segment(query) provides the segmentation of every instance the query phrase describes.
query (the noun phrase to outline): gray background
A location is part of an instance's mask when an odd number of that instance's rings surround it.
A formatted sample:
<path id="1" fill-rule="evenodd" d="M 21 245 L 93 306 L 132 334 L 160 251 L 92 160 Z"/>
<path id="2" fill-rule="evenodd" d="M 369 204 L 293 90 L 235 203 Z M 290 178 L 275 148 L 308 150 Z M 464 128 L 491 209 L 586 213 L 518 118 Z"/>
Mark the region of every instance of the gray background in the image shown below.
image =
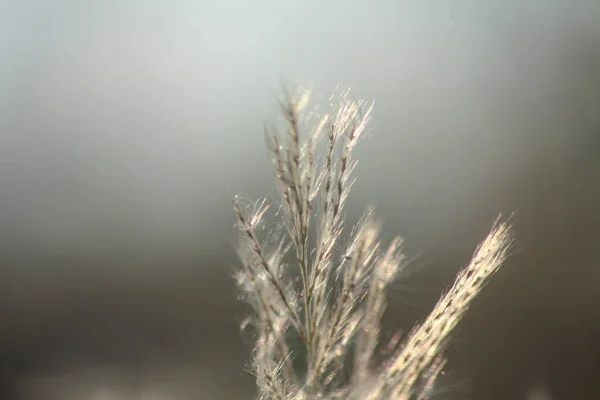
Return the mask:
<path id="1" fill-rule="evenodd" d="M 459 267 L 463 266 L 497 214 L 515 212 L 517 239 L 514 255 L 478 300 L 453 342 L 446 386 L 459 399 L 523 399 L 534 383 L 548 384 L 556 399 L 587 399 L 600 397 L 596 381 L 600 368 L 600 251 L 600 3 L 596 1 L 371 1 L 83 1 L 4 0 L 0 5 L 0 333 L 0 397 L 10 399 L 53 399 L 148 398 L 165 393 L 176 399 L 245 399 L 253 389 L 252 377 L 243 371 L 250 349 L 236 328 L 244 316 L 228 274 L 235 265 L 231 197 L 237 193 L 252 199 L 272 195 L 272 176 L 263 146 L 262 123 L 276 117 L 275 99 L 282 81 L 307 85 L 326 98 L 339 84 L 353 86 L 353 94 L 376 102 L 370 133 L 358 148 L 357 182 L 347 210 L 351 221 L 370 203 L 386 221 L 385 235 L 403 234 L 408 255 L 417 256 L 415 277 L 394 287 L 387 324 L 406 329 L 426 314 Z"/>

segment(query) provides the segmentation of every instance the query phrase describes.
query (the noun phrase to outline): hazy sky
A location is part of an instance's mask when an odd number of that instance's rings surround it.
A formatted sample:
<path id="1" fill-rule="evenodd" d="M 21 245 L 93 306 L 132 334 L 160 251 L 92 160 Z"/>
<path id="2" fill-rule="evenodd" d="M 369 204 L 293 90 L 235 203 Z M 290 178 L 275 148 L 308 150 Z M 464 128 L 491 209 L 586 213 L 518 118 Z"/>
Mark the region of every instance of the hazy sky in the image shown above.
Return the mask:
<path id="1" fill-rule="evenodd" d="M 536 1 L 486 2 L 437 2 L 435 7 L 420 2 L 398 1 L 101 1 L 14 1 L 3 1 L 0 13 L 0 110 L 1 124 L 0 220 L 7 243 L 19 241 L 59 248 L 78 242 L 80 251 L 87 246 L 114 246 L 126 239 L 128 247 L 138 241 L 194 242 L 228 237 L 228 198 L 239 191 L 249 196 L 267 195 L 269 176 L 262 137 L 262 122 L 274 118 L 274 99 L 282 79 L 308 86 L 326 96 L 339 84 L 353 86 L 355 94 L 376 102 L 371 138 L 363 143 L 357 204 L 371 201 L 384 207 L 396 204 L 393 214 L 409 213 L 413 207 L 430 208 L 420 223 L 461 219 L 491 184 L 518 174 L 524 163 L 554 157 L 573 137 L 569 123 L 547 111 L 560 108 L 566 91 L 573 88 L 573 44 L 592 43 L 598 36 L 598 2 Z"/>

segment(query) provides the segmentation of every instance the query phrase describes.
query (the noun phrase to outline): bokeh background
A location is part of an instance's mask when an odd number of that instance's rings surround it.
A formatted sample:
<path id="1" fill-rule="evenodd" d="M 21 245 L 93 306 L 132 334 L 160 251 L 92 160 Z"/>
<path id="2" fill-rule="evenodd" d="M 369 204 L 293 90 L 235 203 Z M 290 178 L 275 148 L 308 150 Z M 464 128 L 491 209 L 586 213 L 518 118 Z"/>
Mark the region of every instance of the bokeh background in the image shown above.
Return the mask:
<path id="1" fill-rule="evenodd" d="M 263 123 L 276 117 L 275 99 L 283 81 L 308 86 L 325 99 L 339 84 L 353 86 L 353 94 L 376 102 L 370 133 L 358 148 L 357 184 L 348 206 L 348 219 L 354 222 L 368 204 L 376 205 L 387 235 L 403 234 L 409 257 L 414 257 L 415 275 L 395 285 L 385 326 L 407 329 L 423 318 L 486 233 L 497 214 L 515 212 L 517 239 L 512 257 L 476 302 L 449 349 L 450 362 L 443 387 L 455 399 L 525 399 L 535 387 L 557 399 L 600 399 L 600 97 L 600 1 L 543 0 L 417 2 L 404 0 L 346 1 L 3 0 L 0 11 L 0 398 L 9 400 L 138 399 L 249 399 L 254 381 L 244 370 L 250 347 L 236 328 L 244 316 L 229 275 L 236 263 L 231 196 L 237 193 L 249 198 L 272 197 L 273 181 L 263 144 Z"/>

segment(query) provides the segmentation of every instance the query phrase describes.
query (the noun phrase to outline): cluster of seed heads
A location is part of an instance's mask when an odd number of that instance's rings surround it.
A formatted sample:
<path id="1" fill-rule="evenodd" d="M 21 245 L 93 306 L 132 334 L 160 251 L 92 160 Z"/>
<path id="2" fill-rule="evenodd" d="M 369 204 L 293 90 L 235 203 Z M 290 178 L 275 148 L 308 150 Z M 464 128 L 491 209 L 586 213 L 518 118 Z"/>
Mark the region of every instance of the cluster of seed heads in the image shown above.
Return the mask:
<path id="1" fill-rule="evenodd" d="M 260 399 L 324 399 L 430 399 L 435 382 L 445 365 L 444 349 L 450 335 L 488 279 L 502 264 L 512 241 L 510 225 L 497 219 L 489 234 L 477 248 L 468 266 L 459 273 L 452 287 L 443 295 L 427 318 L 400 341 L 397 334 L 385 345 L 381 344 L 381 321 L 387 305 L 386 289 L 405 266 L 401 237 L 396 238 L 385 248 L 380 240 L 380 224 L 369 209 L 351 232 L 350 239 L 344 242 L 344 206 L 353 183 L 352 173 L 356 165 L 353 151 L 371 116 L 372 104 L 352 99 L 348 90 L 332 100 L 329 108 L 305 138 L 303 130 L 312 114 L 306 111 L 309 98 L 307 91 L 285 96 L 279 103 L 286 127 L 279 129 L 266 128 L 266 141 L 275 174 L 280 200 L 275 217 L 280 223 L 263 230 L 269 208 L 265 200 L 247 207 L 236 197 L 233 205 L 241 238 L 237 249 L 243 265 L 235 275 L 242 299 L 252 307 L 251 315 L 242 326 L 252 332 L 253 347 L 250 371 L 255 375 Z"/>

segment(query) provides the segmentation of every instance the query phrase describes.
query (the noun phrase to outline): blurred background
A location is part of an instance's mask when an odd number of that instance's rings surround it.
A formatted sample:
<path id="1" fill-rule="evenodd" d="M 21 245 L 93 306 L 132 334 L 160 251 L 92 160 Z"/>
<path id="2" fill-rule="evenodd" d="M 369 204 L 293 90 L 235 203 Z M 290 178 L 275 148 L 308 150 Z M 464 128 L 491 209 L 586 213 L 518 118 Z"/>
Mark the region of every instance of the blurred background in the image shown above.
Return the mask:
<path id="1" fill-rule="evenodd" d="M 389 235 L 404 235 L 408 257 L 415 257 L 415 274 L 394 286 L 386 326 L 407 330 L 426 314 L 487 232 L 498 213 L 515 213 L 517 239 L 512 257 L 477 300 L 451 344 L 443 398 L 474 399 L 600 399 L 600 119 L 600 2 L 557 0 L 472 1 L 329 1 L 3 0 L 0 11 L 0 398 L 13 400 L 130 399 L 249 399 L 254 391 L 253 377 L 244 371 L 250 347 L 237 328 L 244 315 L 229 275 L 236 265 L 231 197 L 237 193 L 249 198 L 273 197 L 273 179 L 263 142 L 263 123 L 274 119 L 281 80 L 308 86 L 325 99 L 340 85 L 352 85 L 354 95 L 376 102 L 370 133 L 358 148 L 357 184 L 346 211 L 353 222 L 369 203 L 375 205 Z"/>

